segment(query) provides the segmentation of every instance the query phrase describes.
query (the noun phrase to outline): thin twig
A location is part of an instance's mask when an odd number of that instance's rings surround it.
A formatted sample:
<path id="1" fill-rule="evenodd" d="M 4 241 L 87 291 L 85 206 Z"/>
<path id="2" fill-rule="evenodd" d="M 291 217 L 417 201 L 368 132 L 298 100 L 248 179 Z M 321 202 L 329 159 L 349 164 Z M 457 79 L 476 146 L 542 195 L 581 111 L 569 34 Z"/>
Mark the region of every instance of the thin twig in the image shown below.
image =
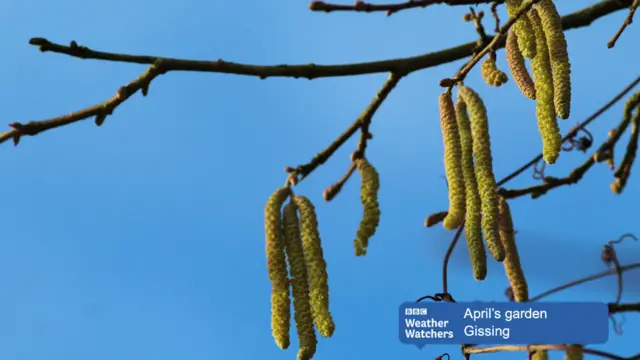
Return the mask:
<path id="1" fill-rule="evenodd" d="M 450 88 L 455 84 L 464 81 L 465 78 L 470 71 L 488 52 L 493 51 L 499 48 L 498 43 L 500 42 L 504 42 L 507 32 L 516 21 L 527 12 L 537 3 L 542 0 L 529 0 L 527 3 L 523 4 L 515 14 L 509 18 L 509 19 L 500 29 L 500 30 L 486 46 L 482 50 L 472 57 L 454 77 L 450 79 L 445 79 L 441 82 L 441 86 Z"/>
<path id="2" fill-rule="evenodd" d="M 324 12 L 328 13 L 333 12 L 340 11 L 363 12 L 367 13 L 376 12 L 385 12 L 387 16 L 389 16 L 399 11 L 417 8 L 425 8 L 431 5 L 444 4 L 452 6 L 457 5 L 477 5 L 481 3 L 488 3 L 494 0 L 410 0 L 405 2 L 392 4 L 373 4 L 358 0 L 352 5 L 346 5 L 326 3 L 322 1 L 314 1 L 309 4 L 309 9 L 313 11 Z"/>
<path id="3" fill-rule="evenodd" d="M 448 293 L 448 265 L 450 258 L 457 243 L 461 235 L 464 228 L 464 222 L 458 229 L 453 238 L 448 248 L 443 261 L 443 268 L 442 281 L 443 293 Z"/>
<path id="4" fill-rule="evenodd" d="M 361 135 L 356 152 L 353 157 L 353 160 L 365 156 L 367 142 L 370 137 L 369 129 L 373 116 L 377 110 L 404 75 L 404 74 L 393 72 L 389 76 L 382 88 L 376 95 L 373 101 L 367 109 L 361 116 Z"/>
<path id="5" fill-rule="evenodd" d="M 502 2 L 494 1 L 492 4 L 490 9 L 493 17 L 495 21 L 495 25 L 494 30 L 496 32 L 498 32 L 500 27 L 500 19 L 497 9 L 498 5 Z"/>
<path id="6" fill-rule="evenodd" d="M 632 24 L 634 15 L 636 10 L 640 5 L 640 0 L 636 0 L 629 6 L 629 12 L 627 16 L 621 26 L 611 40 L 607 44 L 608 48 L 613 48 L 617 41 L 624 31 L 626 27 Z"/>
<path id="7" fill-rule="evenodd" d="M 589 276 L 585 277 L 551 289 L 544 292 L 536 296 L 530 298 L 530 302 L 538 301 L 551 295 L 582 284 L 603 278 L 608 276 L 617 274 L 617 269 L 611 269 Z M 620 267 L 619 271 L 624 272 L 636 269 L 640 269 L 640 263 L 636 263 Z"/>
<path id="8" fill-rule="evenodd" d="M 341 190 L 344 185 L 355 171 L 357 167 L 356 162 L 351 162 L 350 166 L 344 175 L 335 183 L 326 188 L 323 192 L 323 199 L 326 201 L 331 201 Z"/>
<path id="9" fill-rule="evenodd" d="M 387 79 L 372 101 L 356 120 L 341 136 L 325 149 L 314 156 L 311 161 L 295 168 L 295 171 L 298 176 L 298 181 L 302 181 L 319 166 L 323 164 L 359 129 L 363 129 L 363 134 L 368 133 L 368 128 L 372 118 L 376 111 L 399 82 L 403 75 L 396 73 L 392 73 Z M 366 145 L 365 141 L 361 139 L 358 150 L 364 156 L 364 150 Z"/>

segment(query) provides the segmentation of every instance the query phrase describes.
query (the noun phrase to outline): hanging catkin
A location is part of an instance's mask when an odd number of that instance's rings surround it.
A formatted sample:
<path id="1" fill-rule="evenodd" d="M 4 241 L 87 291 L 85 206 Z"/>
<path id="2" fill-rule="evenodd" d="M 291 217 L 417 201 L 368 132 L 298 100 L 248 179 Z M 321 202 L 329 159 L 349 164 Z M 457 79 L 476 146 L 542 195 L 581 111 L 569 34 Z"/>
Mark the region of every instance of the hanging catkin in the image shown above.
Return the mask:
<path id="1" fill-rule="evenodd" d="M 309 296 L 309 290 L 307 269 L 300 235 L 299 220 L 297 214 L 296 204 L 291 202 L 284 206 L 283 215 L 283 224 L 286 254 L 289 264 L 291 275 L 291 281 L 293 297 L 294 315 L 300 347 L 298 353 L 298 360 L 308 360 L 312 358 L 316 350 L 317 340 L 314 327 Z"/>
<path id="2" fill-rule="evenodd" d="M 493 164 L 487 112 L 485 105 L 479 95 L 473 90 L 467 86 L 459 86 L 459 96 L 463 99 L 467 106 L 469 112 L 472 131 L 472 139 L 473 154 L 475 158 L 475 172 L 481 199 L 482 217 L 481 221 L 485 239 L 489 251 L 496 260 L 502 262 L 505 257 L 505 253 L 504 248 L 499 238 L 498 220 L 498 202 L 497 185 L 493 171 Z"/>
<path id="3" fill-rule="evenodd" d="M 534 83 L 530 76 L 525 64 L 525 61 L 518 47 L 517 40 L 517 36 L 513 30 L 508 32 L 505 48 L 507 63 L 515 83 L 525 97 L 534 100 L 536 99 L 536 92 Z"/>
<path id="4" fill-rule="evenodd" d="M 285 254 L 285 240 L 281 225 L 281 208 L 289 193 L 288 188 L 284 187 L 275 191 L 269 198 L 265 207 L 265 223 L 266 245 L 267 264 L 269 277 L 272 284 L 271 303 L 271 309 L 272 315 L 271 320 L 272 334 L 277 346 L 283 349 L 287 349 L 290 344 L 289 331 L 290 333 L 290 301 L 289 284 Z"/>
<path id="5" fill-rule="evenodd" d="M 300 213 L 301 233 L 304 252 L 308 273 L 310 289 L 310 297 L 311 307 L 314 322 L 318 330 L 323 337 L 331 337 L 335 329 L 335 325 L 329 310 L 329 293 L 327 267 L 324 257 L 318 228 L 318 224 L 314 206 L 309 199 L 298 194 L 294 199 Z"/>
<path id="6" fill-rule="evenodd" d="M 568 55 L 567 44 L 562 25 L 562 18 L 558 12 L 553 0 L 542 0 L 535 5 L 539 15 L 549 51 L 553 80 L 555 110 L 560 119 L 568 119 L 570 115 L 571 91 L 571 68 Z"/>
<path id="7" fill-rule="evenodd" d="M 503 263 L 506 275 L 513 291 L 515 302 L 524 302 L 528 301 L 528 286 L 522 269 L 518 252 L 515 240 L 513 222 L 509 206 L 504 198 L 499 197 L 500 237 L 504 247 L 506 255 Z"/>
<path id="8" fill-rule="evenodd" d="M 558 158 L 560 154 L 562 146 L 562 137 L 556 116 L 554 104 L 554 92 L 553 79 L 546 40 L 543 31 L 540 18 L 535 8 L 529 12 L 529 16 L 533 28 L 536 33 L 536 37 L 538 49 L 538 55 L 531 61 L 532 69 L 536 91 L 536 113 L 538 121 L 538 128 L 541 135 L 543 146 L 543 157 L 546 163 L 553 164 Z"/>
<path id="9" fill-rule="evenodd" d="M 448 230 L 453 230 L 459 227 L 464 222 L 465 212 L 465 186 L 462 168 L 462 153 L 454 106 L 450 91 L 439 95 L 439 104 L 440 120 L 444 149 L 444 158 L 445 172 L 448 185 L 449 203 L 449 209 L 448 214 L 443 221 L 443 226 Z"/>
<path id="10" fill-rule="evenodd" d="M 379 176 L 375 168 L 364 158 L 360 158 L 356 160 L 356 165 L 361 177 L 361 202 L 363 206 L 363 218 L 357 231 L 356 237 L 354 244 L 356 256 L 365 256 L 367 251 L 369 240 L 375 233 L 379 224 L 380 217 L 381 213 L 379 207 L 378 199 L 379 181 Z"/>
<path id="11" fill-rule="evenodd" d="M 521 52 L 526 58 L 532 59 L 537 55 L 536 36 L 531 26 L 529 19 L 525 16 L 521 16 L 514 24 L 512 27 L 517 36 L 518 46 Z M 523 0 L 506 0 L 506 6 L 508 14 L 511 17 L 515 16 L 523 4 Z"/>
<path id="12" fill-rule="evenodd" d="M 472 136 L 471 127 L 466 105 L 459 95 L 455 107 L 456 117 L 460 138 L 462 157 L 462 168 L 464 177 L 466 205 L 465 226 L 464 230 L 475 280 L 485 280 L 487 273 L 487 260 L 486 251 L 482 240 L 481 219 L 481 202 L 476 179 L 475 174 L 472 145 Z"/>

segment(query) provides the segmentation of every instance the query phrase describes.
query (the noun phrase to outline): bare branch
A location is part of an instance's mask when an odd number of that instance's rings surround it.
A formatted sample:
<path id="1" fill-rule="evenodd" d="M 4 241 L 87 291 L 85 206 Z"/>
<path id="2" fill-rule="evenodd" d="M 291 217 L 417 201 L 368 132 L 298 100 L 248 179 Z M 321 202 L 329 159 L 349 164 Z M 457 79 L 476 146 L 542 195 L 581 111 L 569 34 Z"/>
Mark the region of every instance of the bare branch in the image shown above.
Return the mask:
<path id="1" fill-rule="evenodd" d="M 336 151 L 359 129 L 367 128 L 364 132 L 368 132 L 368 127 L 374 114 L 385 99 L 401 79 L 402 75 L 392 73 L 369 105 L 346 131 L 342 134 L 332 143 L 326 148 L 314 156 L 310 162 L 306 164 L 300 165 L 293 170 L 298 177 L 297 181 L 301 181 L 305 178 L 319 166 L 326 162 L 333 154 Z M 359 149 L 364 155 L 364 146 L 361 141 L 359 145 Z"/>
<path id="2" fill-rule="evenodd" d="M 31 121 L 25 124 L 14 122 L 13 129 L 0 134 L 0 144 L 12 138 L 16 145 L 23 135 L 33 136 L 45 131 L 96 116 L 96 123 L 101 124 L 105 116 L 109 115 L 125 100 L 142 88 L 144 94 L 150 83 L 157 75 L 172 71 L 189 71 L 233 74 L 258 77 L 264 79 L 271 77 L 287 77 L 312 79 L 324 77 L 350 76 L 386 72 L 392 72 L 405 74 L 451 62 L 473 55 L 477 42 L 471 42 L 447 49 L 412 57 L 361 63 L 334 65 L 318 65 L 313 63 L 305 65 L 276 65 L 270 66 L 243 64 L 225 61 L 221 59 L 214 61 L 207 61 L 167 58 L 155 56 L 120 54 L 93 50 L 72 41 L 69 46 L 54 43 L 42 38 L 32 38 L 29 43 L 38 47 L 41 51 L 63 54 L 82 59 L 90 59 L 152 65 L 135 80 L 120 88 L 122 92 L 108 100 L 85 109 L 47 120 Z M 599 18 L 628 7 L 632 0 L 606 0 L 563 17 L 563 28 L 567 30 L 587 26 Z M 502 39 L 495 44 L 495 49 L 504 47 L 504 40 Z M 358 127 L 347 129 L 356 131 Z"/>
<path id="3" fill-rule="evenodd" d="M 500 346 L 474 347 L 466 347 L 464 350 L 465 354 L 477 354 L 503 352 L 515 352 L 526 351 L 526 352 L 538 350 L 553 350 L 566 351 L 568 347 L 567 345 L 530 345 L 526 346 L 508 345 L 504 345 Z M 640 359 L 640 354 L 629 357 L 623 357 L 599 350 L 584 348 L 583 351 L 585 354 L 589 354 L 613 360 L 636 360 Z"/>
<path id="4" fill-rule="evenodd" d="M 365 13 L 378 12 L 385 12 L 387 16 L 400 11 L 417 8 L 425 8 L 431 5 L 444 4 L 452 6 L 457 5 L 477 5 L 481 3 L 489 3 L 494 0 L 409 0 L 405 2 L 392 4 L 373 4 L 358 0 L 352 5 L 345 5 L 326 3 L 322 1 L 314 1 L 309 4 L 310 11 L 324 12 L 328 13 L 338 11 L 365 12 Z M 498 1 L 503 3 L 503 0 Z"/>
<path id="5" fill-rule="evenodd" d="M 167 71 L 187 71 L 221 73 L 259 77 L 264 79 L 270 77 L 285 77 L 315 79 L 317 78 L 349 76 L 388 72 L 409 73 L 462 59 L 473 55 L 473 51 L 476 46 L 476 42 L 471 42 L 439 51 L 411 57 L 359 63 L 331 65 L 308 64 L 300 65 L 255 65 L 230 62 L 220 59 L 216 61 L 204 61 L 158 57 L 154 56 L 120 54 L 93 50 L 83 46 L 67 46 L 54 43 L 42 38 L 32 38 L 30 43 L 39 47 L 40 51 L 59 53 L 83 59 L 90 59 L 151 65 L 161 58 Z M 631 0 L 605 0 L 599 3 L 567 15 L 562 20 L 564 30 L 574 29 L 587 26 L 597 19 L 626 8 L 630 5 Z M 504 41 L 496 43 L 496 49 L 504 47 Z"/>
<path id="6" fill-rule="evenodd" d="M 625 20 L 619 29 L 613 37 L 607 44 L 608 48 L 613 48 L 617 41 L 624 31 L 626 27 L 632 24 L 634 15 L 636 10 L 640 5 L 640 0 L 635 0 L 629 8 L 629 12 Z"/>
<path id="7" fill-rule="evenodd" d="M 608 270 L 589 276 L 579 279 L 557 287 L 553 288 L 538 295 L 530 298 L 531 302 L 537 301 L 541 299 L 556 293 L 576 286 L 602 278 L 607 276 L 614 275 L 628 271 L 636 269 L 640 269 L 640 263 L 634 263 L 626 266 L 622 266 L 618 269 L 612 269 Z"/>

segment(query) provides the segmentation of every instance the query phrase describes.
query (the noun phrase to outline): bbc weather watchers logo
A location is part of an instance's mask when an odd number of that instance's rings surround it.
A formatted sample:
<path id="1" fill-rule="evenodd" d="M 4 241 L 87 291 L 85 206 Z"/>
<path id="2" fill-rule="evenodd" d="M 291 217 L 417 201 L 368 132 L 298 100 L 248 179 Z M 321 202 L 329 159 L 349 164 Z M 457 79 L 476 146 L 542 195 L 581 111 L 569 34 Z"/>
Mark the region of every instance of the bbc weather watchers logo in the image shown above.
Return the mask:
<path id="1" fill-rule="evenodd" d="M 405 308 L 405 316 L 417 315 L 422 316 L 426 316 L 427 314 L 427 308 Z"/>

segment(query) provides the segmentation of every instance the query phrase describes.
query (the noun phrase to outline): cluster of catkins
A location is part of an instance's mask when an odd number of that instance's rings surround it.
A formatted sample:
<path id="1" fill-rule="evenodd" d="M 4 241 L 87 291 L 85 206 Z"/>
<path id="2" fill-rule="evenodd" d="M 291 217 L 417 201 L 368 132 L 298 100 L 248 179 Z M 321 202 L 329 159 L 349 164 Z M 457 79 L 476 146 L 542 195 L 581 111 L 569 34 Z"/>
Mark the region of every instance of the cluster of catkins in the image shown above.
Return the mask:
<path id="1" fill-rule="evenodd" d="M 458 99 L 454 105 L 450 92 L 441 93 L 439 100 L 440 117 L 445 151 L 445 170 L 449 188 L 449 210 L 443 221 L 443 226 L 450 231 L 464 224 L 467 243 L 469 250 L 474 276 L 477 280 L 484 280 L 487 274 L 487 258 L 483 238 L 483 234 L 488 249 L 494 259 L 504 264 L 516 301 L 527 301 L 528 293 L 526 281 L 521 267 L 514 236 L 513 222 L 507 202 L 498 195 L 496 182 L 493 172 L 493 165 L 486 107 L 478 94 L 472 89 L 464 85 L 458 87 Z"/>
<path id="2" fill-rule="evenodd" d="M 499 198 L 496 181 L 494 175 L 486 107 L 478 94 L 469 87 L 462 85 L 458 87 L 458 98 L 455 106 L 450 92 L 446 92 L 440 95 L 439 100 L 440 117 L 444 146 L 444 157 L 446 178 L 449 185 L 449 212 L 443 220 L 443 226 L 450 231 L 465 223 L 465 234 L 470 252 L 474 275 L 477 280 L 482 280 L 486 277 L 487 269 L 486 251 L 482 242 L 483 235 L 490 253 L 498 261 L 504 261 L 506 254 L 499 235 Z"/>
<path id="3" fill-rule="evenodd" d="M 566 41 L 562 27 L 562 21 L 553 0 L 542 0 L 535 4 L 533 8 L 518 18 L 507 35 L 505 49 L 508 66 L 515 83 L 525 97 L 536 101 L 536 113 L 543 146 L 543 156 L 546 163 L 553 164 L 558 159 L 562 146 L 562 138 L 557 118 L 568 119 L 570 114 L 571 91 L 570 66 Z M 507 81 L 506 74 L 498 69 L 495 62 L 495 55 L 491 54 L 482 65 L 482 76 L 490 86 L 500 86 Z M 523 0 L 506 0 L 506 5 L 509 16 L 515 16 L 522 5 Z M 530 59 L 532 78 L 525 64 L 525 58 Z"/>
<path id="4" fill-rule="evenodd" d="M 332 337 L 336 326 L 329 310 L 329 295 L 328 278 L 314 205 L 308 198 L 300 195 L 294 196 L 289 186 L 277 189 L 269 198 L 265 208 L 266 253 L 269 278 L 272 284 L 271 304 L 272 320 L 272 333 L 278 348 L 287 349 L 290 344 L 290 295 L 293 294 L 294 315 L 300 346 L 297 360 L 307 360 L 312 358 L 316 351 L 317 339 L 314 326 L 323 337 Z M 379 176 L 375 168 L 362 156 L 353 160 L 361 178 L 361 199 L 364 214 L 354 241 L 356 256 L 362 256 L 366 254 L 370 238 L 375 234 L 381 215 L 378 202 Z M 333 198 L 340 190 L 342 181 L 326 190 L 324 196 L 327 201 Z M 291 199 L 285 206 L 287 198 Z"/>
<path id="5" fill-rule="evenodd" d="M 495 260 L 502 262 L 513 294 L 513 299 L 517 302 L 529 301 L 528 288 L 515 241 L 515 232 L 510 208 L 506 200 L 497 193 L 496 181 L 493 175 L 491 149 L 488 127 L 487 111 L 479 95 L 472 89 L 461 84 L 458 88 L 458 99 L 454 105 L 450 91 L 440 95 L 439 102 L 441 125 L 445 147 L 445 168 L 449 189 L 449 210 L 442 223 L 445 228 L 452 230 L 464 224 L 465 235 L 470 255 L 474 276 L 478 280 L 484 280 L 487 274 L 487 258 L 483 238 L 483 234 L 488 249 Z M 582 360 L 582 347 L 578 345 L 570 345 L 566 352 L 565 360 Z M 533 360 L 548 360 L 547 350 L 537 350 L 532 355 Z"/>
<path id="6" fill-rule="evenodd" d="M 328 278 L 314 206 L 308 198 L 299 195 L 293 196 L 289 187 L 284 187 L 277 190 L 269 197 L 265 209 L 266 250 L 268 271 L 272 286 L 271 302 L 272 318 L 272 333 L 277 346 L 286 350 L 290 344 L 290 293 L 293 294 L 294 316 L 299 342 L 298 360 L 307 360 L 312 358 L 316 351 L 317 339 L 314 326 L 323 337 L 332 337 L 335 327 L 329 308 L 329 297 Z M 286 198 L 291 198 L 285 206 Z"/>

